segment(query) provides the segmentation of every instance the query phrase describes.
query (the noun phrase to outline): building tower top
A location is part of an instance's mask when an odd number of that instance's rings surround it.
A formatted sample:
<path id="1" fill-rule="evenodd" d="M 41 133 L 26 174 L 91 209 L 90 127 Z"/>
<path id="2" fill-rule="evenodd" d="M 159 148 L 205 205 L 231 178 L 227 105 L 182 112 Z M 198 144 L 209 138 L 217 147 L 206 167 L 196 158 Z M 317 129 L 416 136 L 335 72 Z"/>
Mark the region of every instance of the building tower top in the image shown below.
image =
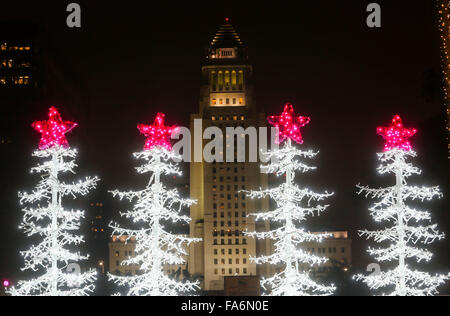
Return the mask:
<path id="1" fill-rule="evenodd" d="M 244 51 L 244 45 L 233 25 L 230 24 L 230 18 L 226 17 L 225 20 L 225 24 L 221 25 L 219 29 L 216 33 L 210 45 L 208 54 L 208 58 L 213 60 L 218 59 L 233 59 L 242 58 L 245 56 Z"/>

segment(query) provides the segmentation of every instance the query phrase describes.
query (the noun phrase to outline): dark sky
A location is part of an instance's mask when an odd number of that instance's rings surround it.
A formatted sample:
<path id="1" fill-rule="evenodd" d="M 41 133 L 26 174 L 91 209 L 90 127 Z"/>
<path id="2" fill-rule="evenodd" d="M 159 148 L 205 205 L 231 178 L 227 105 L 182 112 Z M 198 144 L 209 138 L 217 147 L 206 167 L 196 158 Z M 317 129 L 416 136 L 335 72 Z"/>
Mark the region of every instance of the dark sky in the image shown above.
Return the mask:
<path id="1" fill-rule="evenodd" d="M 156 3 L 148 1 L 78 1 L 82 6 L 82 29 L 70 30 L 65 25 L 67 1 L 26 1 L 3 3 L 0 13 L 0 20 L 22 20 L 36 22 L 42 30 L 43 51 L 63 89 L 57 93 L 48 93 L 33 110 L 24 109 L 23 121 L 17 121 L 17 126 L 26 129 L 33 119 L 45 119 L 49 102 L 60 107 L 64 118 L 78 121 L 81 125 L 68 137 L 72 145 L 80 150 L 80 174 L 97 174 L 104 180 L 100 195 L 107 189 L 129 186 L 138 176 L 134 174 L 131 153 L 142 148 L 143 139 L 136 130 L 136 123 L 151 122 L 157 111 L 165 111 L 169 123 L 188 124 L 190 114 L 198 110 L 200 71 L 205 49 L 225 17 L 229 16 L 249 50 L 250 59 L 253 64 L 257 107 L 264 113 L 279 113 L 284 102 L 292 102 L 299 113 L 312 117 L 312 123 L 304 129 L 305 146 L 320 150 L 320 157 L 316 162 L 319 170 L 304 180 L 316 188 L 336 191 L 330 210 L 321 223 L 331 227 L 345 228 L 353 232 L 370 224 L 367 207 L 371 201 L 354 197 L 354 186 L 359 182 L 377 186 L 376 153 L 382 149 L 383 140 L 375 134 L 375 126 L 388 124 L 394 114 L 401 114 L 406 126 L 418 127 L 420 132 L 413 142 L 421 157 L 416 161 L 424 170 L 423 183 L 441 185 L 446 192 L 448 178 L 443 113 L 439 95 L 432 93 L 441 88 L 428 79 L 439 72 L 439 44 L 432 0 L 406 1 L 378 1 L 382 7 L 382 29 L 370 29 L 365 25 L 367 1 L 333 1 L 329 0 L 266 3 L 245 1 L 233 6 L 229 0 L 219 7 L 212 2 Z M 16 159 L 3 167 L 5 175 L 10 169 L 17 172 L 16 180 L 4 180 L 1 184 L 12 183 L 1 192 L 5 207 L 0 209 L 1 236 L 20 236 L 12 222 L 21 218 L 10 213 L 19 212 L 15 192 L 32 187 L 36 180 L 27 173 L 32 163 L 19 164 L 20 159 Z M 20 155 L 29 156 L 39 137 L 30 128 L 22 134 Z M 443 230 L 449 233 L 447 201 L 431 204 Z M 438 261 L 448 266 L 448 243 L 440 243 Z M 355 260 L 363 260 L 361 253 L 366 245 L 355 236 Z M 1 259 L 0 271 L 16 271 L 10 261 Z M 16 254 L 16 244 L 5 248 L 7 254 Z"/>

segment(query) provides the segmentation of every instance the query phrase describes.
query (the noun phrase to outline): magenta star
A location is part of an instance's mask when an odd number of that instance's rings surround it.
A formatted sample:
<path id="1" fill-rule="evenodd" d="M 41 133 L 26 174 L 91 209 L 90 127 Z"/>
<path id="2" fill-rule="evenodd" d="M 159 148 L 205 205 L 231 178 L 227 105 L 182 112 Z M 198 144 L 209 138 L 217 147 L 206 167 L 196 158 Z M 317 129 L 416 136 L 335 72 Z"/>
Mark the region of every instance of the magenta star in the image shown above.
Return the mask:
<path id="1" fill-rule="evenodd" d="M 172 149 L 171 140 L 171 135 L 179 129 L 175 126 L 171 127 L 166 127 L 164 121 L 165 123 L 165 115 L 162 113 L 158 113 L 156 117 L 153 125 L 147 125 L 141 124 L 137 126 L 138 130 L 147 137 L 145 145 L 144 150 L 148 151 L 156 147 L 164 148 L 170 151 Z"/>
<path id="2" fill-rule="evenodd" d="M 38 121 L 33 123 L 32 127 L 42 134 L 39 146 L 39 150 L 43 150 L 55 147 L 60 146 L 64 148 L 68 148 L 69 146 L 68 142 L 65 136 L 65 134 L 69 132 L 79 124 L 69 121 L 63 122 L 60 115 L 59 111 L 54 107 L 49 108 L 49 119 L 46 121 Z"/>
<path id="3" fill-rule="evenodd" d="M 291 139 L 297 143 L 302 144 L 303 140 L 300 128 L 305 126 L 310 123 L 310 118 L 301 116 L 295 116 L 294 111 L 292 104 L 288 103 L 285 106 L 283 113 L 279 116 L 268 116 L 268 122 L 273 126 L 278 128 L 278 133 L 276 143 L 280 144 L 287 139 Z"/>
<path id="4" fill-rule="evenodd" d="M 417 133 L 417 130 L 413 128 L 404 128 L 401 117 L 397 114 L 393 119 L 391 125 L 387 127 L 377 127 L 377 133 L 383 137 L 386 141 L 384 149 L 385 152 L 389 151 L 396 148 L 406 151 L 412 150 L 412 146 L 408 139 Z"/>

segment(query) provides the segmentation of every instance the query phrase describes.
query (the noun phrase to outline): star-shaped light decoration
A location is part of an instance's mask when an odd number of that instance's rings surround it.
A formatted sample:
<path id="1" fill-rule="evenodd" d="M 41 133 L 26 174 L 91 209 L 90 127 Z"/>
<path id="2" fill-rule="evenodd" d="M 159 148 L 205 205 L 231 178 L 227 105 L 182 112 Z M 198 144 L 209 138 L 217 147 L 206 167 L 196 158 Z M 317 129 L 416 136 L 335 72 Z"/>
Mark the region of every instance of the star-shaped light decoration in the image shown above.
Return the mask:
<path id="1" fill-rule="evenodd" d="M 159 112 L 156 117 L 153 125 L 147 125 L 141 124 L 137 126 L 138 130 L 147 138 L 145 145 L 144 150 L 148 151 L 156 147 L 164 148 L 170 151 L 172 149 L 171 140 L 171 135 L 179 129 L 175 126 L 171 127 L 165 127 L 165 114 Z"/>
<path id="2" fill-rule="evenodd" d="M 46 121 L 38 121 L 33 123 L 32 127 L 42 134 L 39 146 L 39 150 L 44 150 L 55 147 L 59 147 L 68 148 L 69 144 L 65 136 L 65 134 L 69 132 L 79 124 L 69 121 L 62 121 L 60 114 L 54 106 L 49 109 L 49 119 Z"/>
<path id="3" fill-rule="evenodd" d="M 279 116 L 268 116 L 268 122 L 275 127 L 278 128 L 278 133 L 276 143 L 280 144 L 286 140 L 286 139 L 290 139 L 294 141 L 299 144 L 303 144 L 303 140 L 300 128 L 305 126 L 310 123 L 310 118 L 301 116 L 295 116 L 294 110 L 292 104 L 288 103 L 285 106 L 283 113 Z"/>
<path id="4" fill-rule="evenodd" d="M 397 114 L 393 119 L 391 125 L 387 127 L 377 127 L 377 133 L 383 137 L 386 141 L 384 149 L 385 152 L 389 151 L 396 148 L 406 151 L 412 150 L 412 146 L 408 139 L 417 133 L 417 130 L 413 128 L 404 128 L 401 117 Z"/>

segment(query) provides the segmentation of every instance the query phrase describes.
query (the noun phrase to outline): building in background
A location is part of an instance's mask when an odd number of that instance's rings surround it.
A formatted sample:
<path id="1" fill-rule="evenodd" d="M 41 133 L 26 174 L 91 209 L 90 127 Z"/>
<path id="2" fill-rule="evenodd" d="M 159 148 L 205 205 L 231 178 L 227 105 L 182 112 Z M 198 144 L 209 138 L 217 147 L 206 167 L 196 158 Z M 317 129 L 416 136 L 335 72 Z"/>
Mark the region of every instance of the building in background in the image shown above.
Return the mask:
<path id="1" fill-rule="evenodd" d="M 108 243 L 110 240 L 110 230 L 108 226 L 109 220 L 109 215 L 104 203 L 102 202 L 91 202 L 86 211 L 86 219 L 88 223 L 88 231 L 86 235 L 86 247 L 88 248 L 87 252 L 90 256 L 88 261 L 90 266 L 96 266 L 100 273 L 106 273 L 109 261 Z"/>
<path id="2" fill-rule="evenodd" d="M 39 71 L 39 60 L 37 55 L 38 49 L 36 41 L 37 39 L 36 27 L 32 24 L 28 23 L 1 23 L 0 40 L 0 90 L 11 89 L 33 88 L 38 86 L 39 78 L 38 69 Z"/>
<path id="3" fill-rule="evenodd" d="M 113 236 L 109 244 L 109 272 L 116 275 L 120 275 L 124 276 L 127 275 L 135 275 L 139 270 L 139 266 L 127 266 L 120 264 L 125 260 L 134 256 L 135 253 L 136 241 L 134 237 L 131 237 L 127 242 L 128 236 Z"/>
<path id="4" fill-rule="evenodd" d="M 20 115 L 24 115 L 23 111 L 32 108 L 39 98 L 40 92 L 39 88 L 42 80 L 42 68 L 39 44 L 40 40 L 39 28 L 34 23 L 28 22 L 0 22 L 0 151 L 9 145 L 16 143 L 19 137 L 17 129 L 17 120 Z"/>
<path id="5" fill-rule="evenodd" d="M 241 190 L 251 190 L 267 187 L 267 175 L 260 172 L 260 163 L 227 163 L 202 161 L 191 163 L 190 170 L 191 198 L 199 202 L 191 208 L 191 221 L 190 232 L 191 237 L 202 238 L 202 242 L 193 244 L 190 248 L 189 263 L 189 272 L 196 277 L 203 278 L 202 288 L 206 291 L 224 291 L 224 277 L 270 275 L 269 266 L 257 266 L 248 258 L 270 253 L 270 244 L 263 240 L 256 241 L 243 235 L 243 231 L 268 230 L 268 223 L 255 223 L 254 219 L 246 217 L 250 213 L 268 209 L 268 200 L 249 200 Z M 225 24 L 221 26 L 211 43 L 202 70 L 202 80 L 199 113 L 191 115 L 191 130 L 194 130 L 195 120 L 201 120 L 203 130 L 212 126 L 221 128 L 225 136 L 225 127 L 253 127 L 266 126 L 265 115 L 258 113 L 253 94 L 253 70 L 247 56 L 247 50 L 233 26 L 226 20 Z M 243 134 L 237 137 L 246 137 L 246 153 L 248 154 L 249 139 Z M 227 154 L 221 152 L 225 162 Z M 234 155 L 236 156 L 236 138 Z M 226 143 L 224 138 L 224 149 Z"/>

